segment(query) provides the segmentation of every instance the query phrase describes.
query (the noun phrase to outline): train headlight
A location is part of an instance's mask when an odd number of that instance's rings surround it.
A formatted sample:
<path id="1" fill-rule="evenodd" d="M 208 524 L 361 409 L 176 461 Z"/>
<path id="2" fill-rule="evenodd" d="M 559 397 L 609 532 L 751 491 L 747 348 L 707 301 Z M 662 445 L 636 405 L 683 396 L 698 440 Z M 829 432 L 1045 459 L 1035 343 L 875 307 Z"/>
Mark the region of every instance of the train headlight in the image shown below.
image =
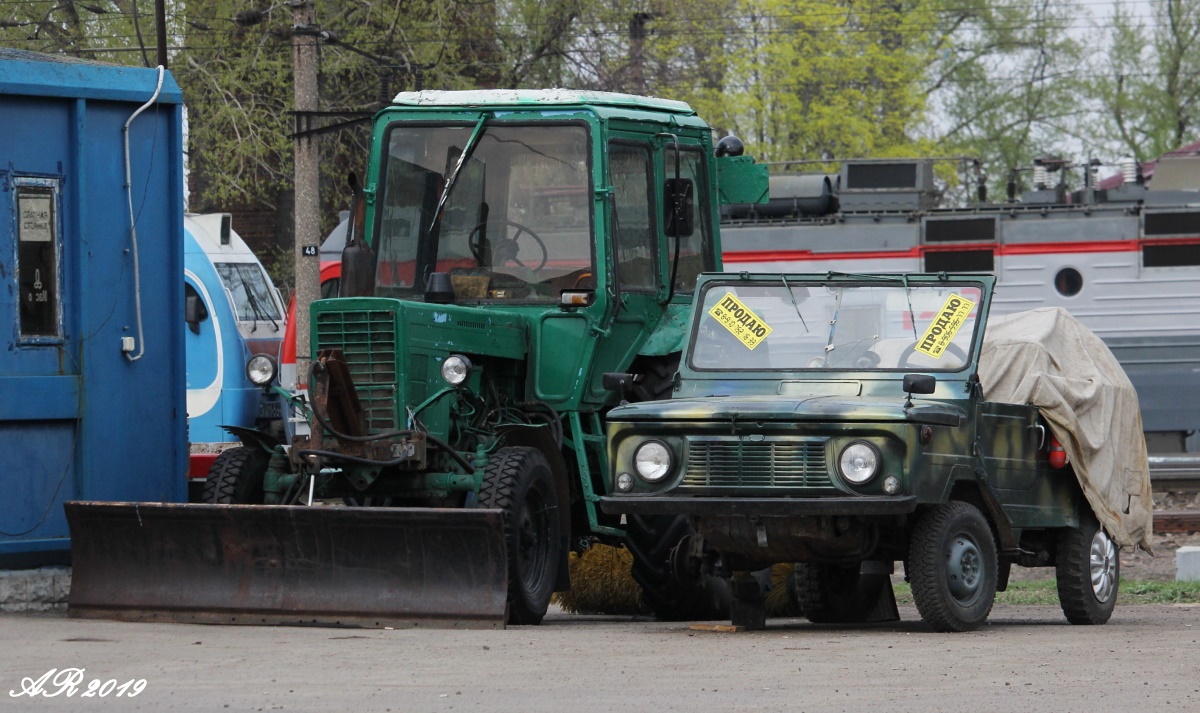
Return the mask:
<path id="1" fill-rule="evenodd" d="M 246 369 L 247 376 L 252 383 L 261 387 L 268 385 L 275 379 L 278 370 L 276 360 L 268 354 L 257 354 L 248 361 Z"/>

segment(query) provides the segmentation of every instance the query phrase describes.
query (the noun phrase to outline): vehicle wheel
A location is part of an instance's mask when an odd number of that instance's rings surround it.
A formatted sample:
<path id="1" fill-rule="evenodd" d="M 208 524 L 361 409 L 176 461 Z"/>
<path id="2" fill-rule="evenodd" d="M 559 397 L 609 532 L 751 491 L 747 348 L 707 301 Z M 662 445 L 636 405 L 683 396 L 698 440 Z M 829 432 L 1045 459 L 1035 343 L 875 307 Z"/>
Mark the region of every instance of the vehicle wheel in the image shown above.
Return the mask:
<path id="1" fill-rule="evenodd" d="M 630 515 L 627 519 L 625 544 L 633 556 L 632 577 L 642 587 L 642 602 L 659 620 L 670 621 L 729 619 L 732 596 L 729 583 L 721 578 L 703 574 L 696 580 L 685 580 L 676 575 L 672 563 L 672 552 L 679 542 L 694 533 L 685 516 L 658 515 L 654 516 Z"/>
<path id="2" fill-rule="evenodd" d="M 553 476 L 546 458 L 538 449 L 527 447 L 500 448 L 488 461 L 478 499 L 479 507 L 504 510 L 506 544 L 508 552 L 508 624 L 539 624 L 545 615 L 556 582 L 562 543 L 558 509 L 559 501 Z"/>
<path id="3" fill-rule="evenodd" d="M 834 565 L 797 563 L 789 584 L 793 601 L 798 611 L 813 623 L 858 623 L 866 621 L 874 611 L 885 586 L 890 582 L 886 574 L 860 574 L 860 564 L 847 567 Z"/>
<path id="4" fill-rule="evenodd" d="M 209 504 L 262 504 L 264 500 L 263 486 L 265 474 L 271 457 L 261 448 L 244 446 L 226 450 L 219 454 L 209 472 L 205 482 L 201 502 Z"/>
<path id="5" fill-rule="evenodd" d="M 980 627 L 990 612 L 995 598 L 998 567 L 998 558 L 990 526 L 978 509 L 968 503 L 955 501 L 935 506 L 919 519 L 912 534 L 908 564 L 911 568 L 910 579 L 914 601 L 922 618 L 936 631 L 968 631 Z"/>
<path id="6" fill-rule="evenodd" d="M 1089 512 L 1081 519 L 1081 527 L 1068 529 L 1059 534 L 1056 564 L 1057 585 L 1061 607 L 1069 623 L 1081 625 L 1105 624 L 1111 616 L 1118 596 L 1120 567 L 1118 547 Z"/>

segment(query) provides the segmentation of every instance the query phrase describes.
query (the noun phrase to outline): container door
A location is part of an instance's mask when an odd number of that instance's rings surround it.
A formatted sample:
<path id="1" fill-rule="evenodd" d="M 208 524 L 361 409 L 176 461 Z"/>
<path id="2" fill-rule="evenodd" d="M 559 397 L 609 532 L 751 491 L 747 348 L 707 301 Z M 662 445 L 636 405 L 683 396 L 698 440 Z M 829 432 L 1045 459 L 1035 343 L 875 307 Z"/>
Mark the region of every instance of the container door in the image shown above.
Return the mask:
<path id="1" fill-rule="evenodd" d="M 66 299 L 62 265 L 61 179 L 54 177 L 9 175 L 7 190 L 0 194 L 0 327 L 6 330 L 7 348 L 0 351 L 0 447 L 5 467 L 0 472 L 0 566 L 22 566 L 21 556 L 32 558 L 31 565 L 47 561 L 36 552 L 60 549 L 65 546 L 67 531 L 62 504 L 76 493 L 75 464 L 79 437 L 80 391 L 77 347 L 66 342 L 62 307 Z"/>

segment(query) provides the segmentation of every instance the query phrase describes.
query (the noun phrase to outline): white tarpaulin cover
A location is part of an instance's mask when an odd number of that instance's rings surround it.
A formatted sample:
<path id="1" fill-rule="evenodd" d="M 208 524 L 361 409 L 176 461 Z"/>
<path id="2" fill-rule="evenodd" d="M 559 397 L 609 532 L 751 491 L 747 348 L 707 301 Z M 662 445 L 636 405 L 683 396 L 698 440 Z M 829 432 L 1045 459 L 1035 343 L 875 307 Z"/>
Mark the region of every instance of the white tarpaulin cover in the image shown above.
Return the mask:
<path id="1" fill-rule="evenodd" d="M 1137 546 L 1151 550 L 1152 503 L 1147 454 L 1136 391 L 1105 343 L 1062 308 L 1044 308 L 988 319 L 978 374 L 988 401 L 1036 405 L 1065 449 L 1086 498 L 1100 522 L 1119 546 Z"/>

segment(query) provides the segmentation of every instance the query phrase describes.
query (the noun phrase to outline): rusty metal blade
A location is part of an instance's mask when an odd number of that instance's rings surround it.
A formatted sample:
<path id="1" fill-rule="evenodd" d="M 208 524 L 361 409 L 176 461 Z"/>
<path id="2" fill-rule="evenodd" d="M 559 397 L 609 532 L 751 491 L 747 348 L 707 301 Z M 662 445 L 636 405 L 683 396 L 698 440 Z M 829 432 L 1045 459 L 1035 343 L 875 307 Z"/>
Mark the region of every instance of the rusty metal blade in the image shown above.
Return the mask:
<path id="1" fill-rule="evenodd" d="M 504 628 L 508 572 L 501 510 L 474 509 L 378 508 L 70 502 L 64 504 L 71 532 L 73 573 L 68 612 L 71 617 L 203 623 L 380 627 Z"/>

